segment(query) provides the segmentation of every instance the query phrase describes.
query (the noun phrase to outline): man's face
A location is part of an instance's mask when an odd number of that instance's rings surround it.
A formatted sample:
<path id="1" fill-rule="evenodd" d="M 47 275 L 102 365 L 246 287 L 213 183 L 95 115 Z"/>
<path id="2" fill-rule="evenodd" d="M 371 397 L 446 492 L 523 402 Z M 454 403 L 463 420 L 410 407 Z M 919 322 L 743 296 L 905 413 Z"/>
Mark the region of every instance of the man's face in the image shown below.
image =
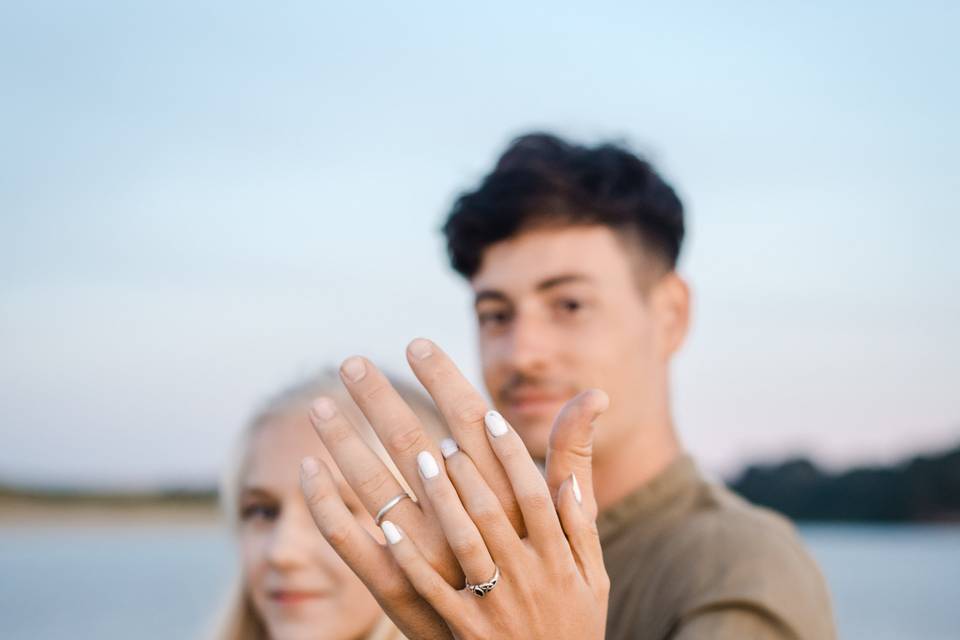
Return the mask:
<path id="1" fill-rule="evenodd" d="M 629 249 L 605 226 L 582 226 L 530 230 L 490 246 L 484 253 L 480 268 L 471 281 L 474 294 L 484 380 L 496 406 L 520 434 L 534 458 L 545 457 L 551 425 L 564 402 L 587 388 L 601 388 L 611 397 L 610 409 L 598 420 L 594 451 L 597 456 L 638 431 L 645 408 L 661 390 L 667 362 L 659 345 L 657 312 L 646 303 L 636 280 L 636 249 Z"/>

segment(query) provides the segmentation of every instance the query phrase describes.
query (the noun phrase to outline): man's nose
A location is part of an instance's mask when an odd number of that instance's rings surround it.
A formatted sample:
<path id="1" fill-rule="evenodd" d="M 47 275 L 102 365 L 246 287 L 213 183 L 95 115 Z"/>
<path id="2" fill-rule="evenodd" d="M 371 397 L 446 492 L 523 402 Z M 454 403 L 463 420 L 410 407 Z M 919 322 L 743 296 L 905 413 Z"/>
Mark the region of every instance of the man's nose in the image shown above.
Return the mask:
<path id="1" fill-rule="evenodd" d="M 529 314 L 517 314 L 512 325 L 507 347 L 507 358 L 514 369 L 522 373 L 534 373 L 544 368 L 549 358 L 549 354 L 552 348 L 549 330 L 542 321 Z"/>

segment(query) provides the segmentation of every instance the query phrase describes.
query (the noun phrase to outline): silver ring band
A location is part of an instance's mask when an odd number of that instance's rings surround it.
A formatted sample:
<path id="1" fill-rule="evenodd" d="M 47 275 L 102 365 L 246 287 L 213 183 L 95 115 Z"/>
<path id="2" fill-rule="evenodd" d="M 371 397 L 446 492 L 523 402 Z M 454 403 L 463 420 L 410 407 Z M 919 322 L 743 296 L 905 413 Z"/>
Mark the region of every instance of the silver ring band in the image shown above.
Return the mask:
<path id="1" fill-rule="evenodd" d="M 382 520 L 389 510 L 391 509 L 404 499 L 408 499 L 411 497 L 405 492 L 393 497 L 382 506 L 375 517 L 376 526 L 380 526 Z"/>
<path id="2" fill-rule="evenodd" d="M 472 591 L 475 596 L 482 598 L 496 586 L 500 578 L 500 569 L 495 564 L 495 573 L 488 581 L 477 584 L 472 584 L 468 581 L 465 581 L 465 589 Z"/>

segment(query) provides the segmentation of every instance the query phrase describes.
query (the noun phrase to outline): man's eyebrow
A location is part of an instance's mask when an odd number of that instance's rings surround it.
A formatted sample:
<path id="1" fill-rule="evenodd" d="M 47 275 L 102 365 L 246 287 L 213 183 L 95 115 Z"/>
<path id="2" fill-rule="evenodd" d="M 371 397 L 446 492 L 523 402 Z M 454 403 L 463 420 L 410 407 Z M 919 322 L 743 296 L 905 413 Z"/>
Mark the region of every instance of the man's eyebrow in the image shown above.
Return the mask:
<path id="1" fill-rule="evenodd" d="M 542 281 L 536 285 L 536 289 L 539 293 L 561 285 L 573 282 L 590 282 L 594 279 L 584 274 L 579 274 L 574 273 L 555 276 Z"/>
<path id="2" fill-rule="evenodd" d="M 535 286 L 535 290 L 539 292 L 543 292 L 555 287 L 570 283 L 583 282 L 592 282 L 593 278 L 584 274 L 571 273 L 550 277 L 540 282 Z M 476 292 L 474 300 L 475 306 L 486 300 L 501 302 L 510 302 L 509 298 L 503 291 L 492 289 L 485 289 Z"/>
<path id="3" fill-rule="evenodd" d="M 502 291 L 488 289 L 476 292 L 474 300 L 474 304 L 475 306 L 486 300 L 490 300 L 500 302 L 509 302 L 509 298 Z"/>

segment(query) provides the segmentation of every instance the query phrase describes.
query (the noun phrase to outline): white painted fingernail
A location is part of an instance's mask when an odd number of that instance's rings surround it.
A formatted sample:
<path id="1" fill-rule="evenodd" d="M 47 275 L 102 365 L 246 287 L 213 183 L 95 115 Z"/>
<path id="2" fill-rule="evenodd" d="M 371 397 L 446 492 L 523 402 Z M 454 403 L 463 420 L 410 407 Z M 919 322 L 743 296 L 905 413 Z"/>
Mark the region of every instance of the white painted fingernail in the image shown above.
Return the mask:
<path id="1" fill-rule="evenodd" d="M 402 540 L 403 538 L 402 534 L 399 528 L 390 521 L 385 521 L 381 524 L 381 528 L 389 544 L 395 544 Z"/>
<path id="2" fill-rule="evenodd" d="M 486 426 L 488 430 L 493 437 L 498 437 L 506 434 L 508 430 L 508 426 L 504 418 L 497 411 L 490 411 L 486 413 L 484 420 Z"/>
<path id="3" fill-rule="evenodd" d="M 417 461 L 420 472 L 427 479 L 433 478 L 439 474 L 439 467 L 434 457 L 427 451 L 421 451 L 417 456 Z"/>
<path id="4" fill-rule="evenodd" d="M 582 504 L 582 496 L 580 487 L 577 479 L 575 474 L 571 474 L 571 487 L 574 497 L 578 504 Z"/>
<path id="5" fill-rule="evenodd" d="M 443 439 L 440 443 L 440 449 L 445 460 L 454 454 L 459 451 L 459 447 L 454 439 L 448 437 Z"/>

